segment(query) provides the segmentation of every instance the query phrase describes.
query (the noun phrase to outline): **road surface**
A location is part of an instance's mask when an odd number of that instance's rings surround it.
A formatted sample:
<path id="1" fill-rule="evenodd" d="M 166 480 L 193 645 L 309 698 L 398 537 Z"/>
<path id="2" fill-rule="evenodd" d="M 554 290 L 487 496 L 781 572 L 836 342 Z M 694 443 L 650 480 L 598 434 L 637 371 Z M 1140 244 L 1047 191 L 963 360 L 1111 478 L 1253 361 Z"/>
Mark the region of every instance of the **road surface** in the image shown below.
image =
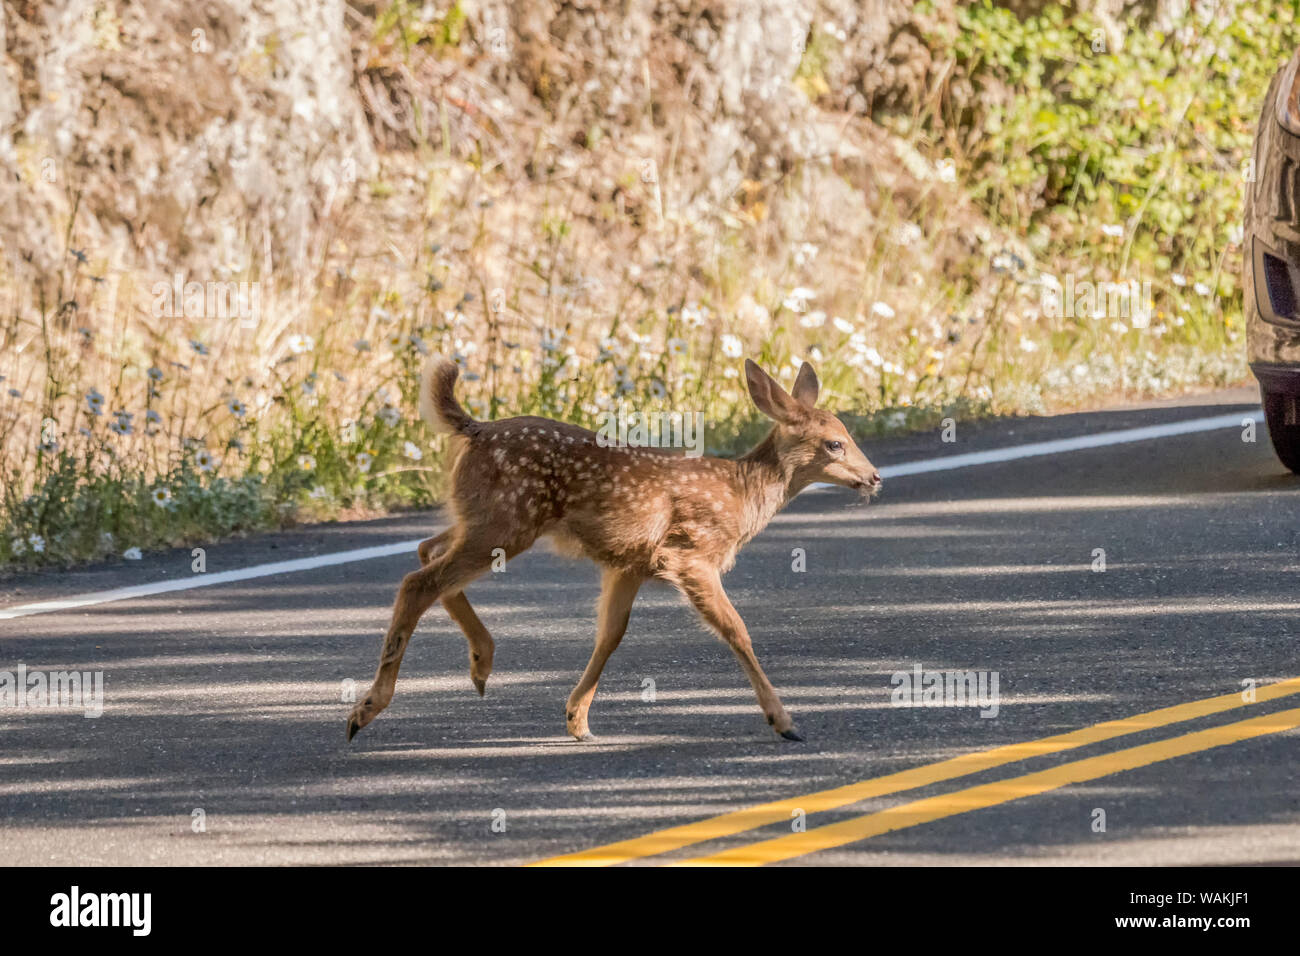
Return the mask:
<path id="1" fill-rule="evenodd" d="M 464 638 L 438 606 L 428 613 L 410 645 L 393 705 L 349 745 L 344 742 L 348 681 L 367 687 L 398 580 L 416 564 L 413 551 L 196 587 L 188 549 L 76 572 L 0 579 L 0 611 L 88 593 L 97 603 L 0 619 L 0 670 L 103 672 L 103 716 L 33 706 L 0 708 L 0 839 L 7 864 L 524 864 L 533 862 L 843 864 L 1131 864 L 1300 862 L 1300 482 L 1276 463 L 1261 425 L 1252 444 L 1238 425 L 911 474 L 900 465 L 1127 429 L 1258 412 L 1257 399 L 1240 390 L 1159 406 L 958 427 L 953 444 L 934 432 L 865 446 L 886 477 L 883 496 L 865 508 L 843 490 L 806 491 L 746 549 L 725 584 L 750 629 L 759 658 L 807 740 L 783 742 L 766 727 L 737 662 L 668 588 L 643 589 L 622 645 L 608 664 L 590 715 L 597 742 L 580 744 L 564 736 L 563 703 L 591 652 L 597 571 L 538 547 L 467 592 L 498 643 L 495 669 L 481 700 L 467 676 Z M 442 527 L 437 512 L 310 528 L 207 546 L 206 575 L 417 539 Z M 997 676 L 997 707 L 898 705 L 902 677 L 920 670 Z M 186 589 L 115 600 L 105 591 L 182 580 Z"/>

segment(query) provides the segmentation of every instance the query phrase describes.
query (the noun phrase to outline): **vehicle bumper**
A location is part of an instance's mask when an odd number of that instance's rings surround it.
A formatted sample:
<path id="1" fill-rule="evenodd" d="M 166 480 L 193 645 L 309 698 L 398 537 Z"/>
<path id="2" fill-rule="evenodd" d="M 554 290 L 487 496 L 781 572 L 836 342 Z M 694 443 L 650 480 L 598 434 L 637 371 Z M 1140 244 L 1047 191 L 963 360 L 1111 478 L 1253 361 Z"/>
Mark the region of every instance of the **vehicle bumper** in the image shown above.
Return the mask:
<path id="1" fill-rule="evenodd" d="M 1263 392 L 1295 396 L 1300 396 L 1300 366 L 1278 365 L 1252 362 L 1250 368 L 1258 381 Z"/>

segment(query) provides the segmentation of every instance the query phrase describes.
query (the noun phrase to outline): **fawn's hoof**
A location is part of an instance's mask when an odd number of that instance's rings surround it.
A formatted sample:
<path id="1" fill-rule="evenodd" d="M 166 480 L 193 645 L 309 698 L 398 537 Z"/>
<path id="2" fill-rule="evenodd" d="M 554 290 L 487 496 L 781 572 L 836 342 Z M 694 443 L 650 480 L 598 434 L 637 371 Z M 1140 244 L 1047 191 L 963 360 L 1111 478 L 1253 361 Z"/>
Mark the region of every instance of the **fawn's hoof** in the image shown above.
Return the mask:
<path id="1" fill-rule="evenodd" d="M 347 733 L 347 740 L 350 742 L 358 732 L 370 723 L 378 713 L 378 710 L 372 711 L 366 706 L 371 702 L 367 700 L 353 708 L 348 718 Z"/>
<path id="2" fill-rule="evenodd" d="M 580 734 L 573 734 L 576 741 L 583 742 L 591 742 L 597 740 L 597 736 L 589 731 L 587 731 Z"/>
<path id="3" fill-rule="evenodd" d="M 787 740 L 802 742 L 804 741 L 804 737 L 799 734 L 794 727 L 780 732 L 779 733 L 781 737 Z"/>
<path id="4" fill-rule="evenodd" d="M 486 678 L 471 677 L 473 683 L 480 697 L 485 696 Z"/>

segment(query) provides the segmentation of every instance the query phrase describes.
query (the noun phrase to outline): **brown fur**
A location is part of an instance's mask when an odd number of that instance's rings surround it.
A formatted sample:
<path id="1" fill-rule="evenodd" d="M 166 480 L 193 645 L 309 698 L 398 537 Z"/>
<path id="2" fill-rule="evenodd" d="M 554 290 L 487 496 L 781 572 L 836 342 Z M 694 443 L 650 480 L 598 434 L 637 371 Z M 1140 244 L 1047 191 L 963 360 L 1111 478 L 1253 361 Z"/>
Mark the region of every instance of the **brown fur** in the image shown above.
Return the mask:
<path id="1" fill-rule="evenodd" d="M 835 416 L 814 407 L 819 385 L 811 366 L 804 364 L 790 394 L 752 362 L 746 361 L 747 384 L 756 406 L 776 424 L 763 441 L 741 459 L 691 458 L 657 448 L 601 447 L 593 431 L 533 416 L 486 422 L 474 421 L 455 400 L 456 365 L 434 358 L 422 375 L 421 411 L 436 430 L 451 435 L 450 495 L 451 528 L 419 545 L 421 569 L 406 576 L 401 585 L 373 686 L 349 716 L 348 739 L 389 705 L 405 647 L 420 616 L 438 600 L 467 635 L 471 678 L 481 695 L 491 670 L 494 643 L 463 594 L 465 585 L 488 570 L 497 553 L 511 559 L 545 536 L 564 553 L 592 559 L 603 571 L 595 651 L 566 706 L 566 730 L 577 739 L 590 739 L 587 714 L 603 666 L 622 638 L 637 590 L 645 579 L 657 578 L 678 588 L 705 621 L 736 653 L 770 725 L 785 738 L 799 739 L 791 719 L 756 660 L 745 625 L 722 589 L 721 575 L 733 565 L 738 549 L 762 530 L 781 507 L 810 483 L 821 481 L 853 487 L 868 495 L 880 488 L 880 477 Z"/>

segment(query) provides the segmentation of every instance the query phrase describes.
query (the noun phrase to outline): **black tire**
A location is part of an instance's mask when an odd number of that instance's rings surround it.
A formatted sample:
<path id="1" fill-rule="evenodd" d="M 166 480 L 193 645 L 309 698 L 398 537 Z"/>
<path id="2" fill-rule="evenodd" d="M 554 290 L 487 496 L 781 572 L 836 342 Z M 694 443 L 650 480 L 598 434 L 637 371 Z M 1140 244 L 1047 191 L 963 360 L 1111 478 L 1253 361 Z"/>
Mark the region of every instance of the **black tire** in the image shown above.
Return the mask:
<path id="1" fill-rule="evenodd" d="M 1300 474 L 1300 423 L 1287 425 L 1285 419 L 1287 402 L 1293 400 L 1300 402 L 1300 398 L 1294 399 L 1290 396 L 1279 393 L 1263 393 L 1263 406 L 1271 440 L 1276 453 L 1281 462 L 1293 473 Z"/>

